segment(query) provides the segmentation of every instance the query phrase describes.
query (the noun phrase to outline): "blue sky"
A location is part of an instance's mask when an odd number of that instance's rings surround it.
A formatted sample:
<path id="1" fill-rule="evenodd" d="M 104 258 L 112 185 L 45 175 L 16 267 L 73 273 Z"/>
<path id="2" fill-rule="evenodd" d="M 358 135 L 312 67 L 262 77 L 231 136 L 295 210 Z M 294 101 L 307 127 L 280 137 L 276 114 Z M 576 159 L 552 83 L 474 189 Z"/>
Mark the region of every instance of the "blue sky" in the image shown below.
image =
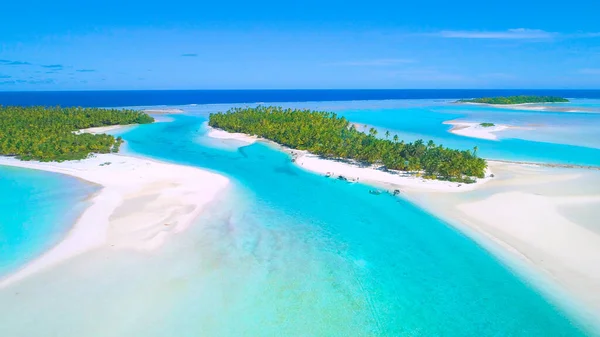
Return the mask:
<path id="1" fill-rule="evenodd" d="M 596 0 L 574 0 L 559 5 L 540 0 L 472 1 L 317 1 L 172 1 L 106 0 L 91 4 L 75 0 L 33 1 L 4 2 L 0 14 L 0 90 L 207 89 L 386 88 L 600 88 L 600 3 Z"/>

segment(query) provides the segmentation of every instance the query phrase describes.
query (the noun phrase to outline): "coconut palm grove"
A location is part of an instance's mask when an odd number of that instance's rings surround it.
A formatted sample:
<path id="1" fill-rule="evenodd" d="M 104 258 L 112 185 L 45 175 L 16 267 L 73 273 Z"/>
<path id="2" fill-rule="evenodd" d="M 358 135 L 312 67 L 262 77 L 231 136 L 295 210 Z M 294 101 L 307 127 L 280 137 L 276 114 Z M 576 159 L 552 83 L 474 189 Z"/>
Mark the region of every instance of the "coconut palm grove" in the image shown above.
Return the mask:
<path id="1" fill-rule="evenodd" d="M 102 126 L 152 123 L 155 119 L 143 112 L 132 110 L 89 108 L 35 107 L 0 106 L 0 155 L 13 156 L 23 160 L 56 161 L 85 159 L 92 153 L 102 153 L 117 152 L 123 140 L 119 137 L 103 134 L 78 133 L 77 131 L 83 129 Z"/>
<path id="2" fill-rule="evenodd" d="M 471 151 L 463 151 L 446 148 L 431 141 L 427 143 L 420 139 L 412 143 L 401 142 L 397 135 L 392 136 L 387 132 L 384 138 L 377 138 L 377 130 L 371 128 L 368 134 L 359 131 L 346 119 L 330 112 L 304 110 L 267 106 L 260 106 L 253 108 L 233 108 L 224 113 L 214 113 L 210 115 L 209 125 L 230 132 L 239 132 L 262 137 L 293 149 L 304 150 L 327 158 L 352 160 L 365 164 L 382 164 L 385 169 L 416 172 L 423 172 L 425 178 L 471 183 L 474 177 L 483 178 L 487 164 L 484 159 L 477 157 L 476 148 Z"/>

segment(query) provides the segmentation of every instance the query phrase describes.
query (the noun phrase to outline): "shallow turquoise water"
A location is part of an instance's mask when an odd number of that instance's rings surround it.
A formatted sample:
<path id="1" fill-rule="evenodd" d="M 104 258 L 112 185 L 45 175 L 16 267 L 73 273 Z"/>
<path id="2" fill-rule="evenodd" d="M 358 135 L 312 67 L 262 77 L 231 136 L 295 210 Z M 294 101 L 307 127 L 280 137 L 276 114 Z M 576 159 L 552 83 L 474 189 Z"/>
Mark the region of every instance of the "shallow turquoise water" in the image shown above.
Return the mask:
<path id="1" fill-rule="evenodd" d="M 372 125 L 381 129 L 380 134 L 387 130 L 394 134 L 399 134 L 402 139 L 413 141 L 420 138 L 427 140 L 431 139 L 452 148 L 471 149 L 476 145 L 479 149 L 478 153 L 485 158 L 493 159 L 600 166 L 600 114 L 559 112 L 539 112 L 476 106 L 469 106 L 430 102 L 420 102 L 421 105 L 411 105 L 401 102 L 395 107 L 361 109 L 341 108 L 338 112 L 354 122 Z M 478 139 L 455 135 L 448 132 L 451 127 L 442 122 L 455 119 L 474 122 L 489 122 L 526 127 L 531 126 L 534 130 L 510 130 L 497 133 L 501 141 Z M 587 103 L 600 109 L 600 103 Z"/>
<path id="2" fill-rule="evenodd" d="M 190 335 L 231 336 L 570 336 L 591 335 L 584 324 L 557 304 L 562 299 L 544 297 L 519 275 L 461 233 L 402 199 L 368 193 L 369 187 L 327 179 L 305 172 L 292 165 L 286 155 L 264 144 L 256 144 L 236 149 L 204 136 L 202 126 L 208 112 L 227 110 L 228 105 L 183 107 L 189 114 L 170 117 L 171 122 L 148 125 L 121 132 L 127 142 L 128 151 L 168 161 L 211 169 L 232 179 L 234 187 L 232 196 L 209 210 L 201 217 L 202 226 L 193 226 L 185 235 L 205 239 L 197 254 L 176 254 L 180 259 L 174 270 L 200 270 L 185 279 L 185 286 L 165 295 L 137 299 L 146 310 L 163 296 L 168 306 L 142 312 L 132 311 L 114 316 L 114 326 L 127 326 L 127 335 L 166 336 L 177 330 Z M 419 138 L 432 139 L 451 147 L 470 148 L 477 145 L 482 156 L 501 159 L 600 165 L 597 115 L 546 114 L 485 108 L 466 109 L 437 101 L 384 101 L 380 102 L 337 102 L 289 103 L 284 105 L 333 110 L 356 121 L 395 131 L 409 141 Z M 0 168 L 0 275 L 21 266 L 60 240 L 83 208 L 83 199 L 95 188 L 66 177 L 42 172 Z M 456 118 L 468 120 L 490 119 L 494 122 L 519 125 L 545 123 L 551 127 L 534 135 L 515 133 L 514 137 L 497 142 L 465 138 L 448 133 L 443 121 Z M 149 285 L 161 274 L 130 276 Z M 122 298 L 117 287 L 107 287 L 107 298 Z M 79 323 L 87 321 L 77 311 L 69 313 Z M 562 133 L 562 144 L 548 143 Z M 566 123 L 570 126 L 559 131 L 551 128 Z M 131 284 L 131 294 L 141 283 Z M 586 106 L 596 107 L 596 102 L 585 102 Z"/>
<path id="3" fill-rule="evenodd" d="M 452 100 L 400 100 L 378 101 L 316 102 L 283 103 L 278 105 L 294 108 L 304 108 L 333 111 L 356 123 L 374 126 L 378 129 L 381 137 L 388 129 L 392 135 L 397 134 L 405 141 L 413 141 L 418 139 L 431 140 L 450 148 L 471 149 L 477 145 L 479 155 L 488 159 L 600 166 L 600 100 L 579 99 L 567 104 L 561 104 L 560 108 L 579 107 L 597 110 L 599 113 L 580 113 L 518 110 L 472 105 L 463 105 L 451 104 Z M 474 122 L 490 122 L 515 126 L 533 127 L 533 130 L 509 130 L 496 133 L 501 141 L 497 141 L 458 136 L 447 131 L 452 127 L 442 122 L 455 119 Z M 218 104 L 214 105 L 182 106 L 175 107 L 194 115 L 207 116 L 209 112 L 224 111 L 234 106 L 251 106 L 256 104 Z"/>
<path id="4" fill-rule="evenodd" d="M 219 251 L 218 263 L 212 265 L 210 289 L 204 283 L 173 302 L 169 313 L 163 313 L 161 330 L 208 328 L 212 336 L 252 335 L 277 336 L 572 336 L 586 335 L 579 323 L 534 289 L 494 257 L 456 230 L 407 202 L 387 195 L 371 196 L 368 187 L 329 179 L 305 172 L 292 165 L 286 155 L 264 144 L 256 144 L 236 149 L 224 147 L 201 135 L 204 116 L 178 115 L 170 122 L 143 126 L 123 133 L 129 151 L 163 160 L 207 168 L 226 175 L 234 181 L 236 197 L 211 212 L 223 215 L 205 219 L 208 236 L 218 238 L 211 241 L 212 251 Z"/>
<path id="5" fill-rule="evenodd" d="M 93 186 L 67 176 L 40 171 L 0 166 L 0 277 L 26 264 L 60 241 L 86 206 L 85 198 L 97 189 Z"/>

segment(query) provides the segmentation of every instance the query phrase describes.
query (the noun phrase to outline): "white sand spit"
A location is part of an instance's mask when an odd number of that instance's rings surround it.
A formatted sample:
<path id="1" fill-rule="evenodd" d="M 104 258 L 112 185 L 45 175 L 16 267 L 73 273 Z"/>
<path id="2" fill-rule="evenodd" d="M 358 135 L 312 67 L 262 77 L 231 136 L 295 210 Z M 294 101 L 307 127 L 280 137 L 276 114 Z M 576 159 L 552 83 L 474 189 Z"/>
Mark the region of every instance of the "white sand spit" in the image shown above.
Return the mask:
<path id="1" fill-rule="evenodd" d="M 575 298 L 586 307 L 585 314 L 596 318 L 600 317 L 600 245 L 600 227 L 597 220 L 600 215 L 600 172 L 596 170 L 556 168 L 496 162 L 491 161 L 490 165 L 496 177 L 476 191 L 457 194 L 416 191 L 408 194 L 413 201 L 461 228 L 468 234 L 478 233 L 484 235 L 473 235 L 484 245 L 494 250 L 498 249 L 532 267 L 534 274 L 548 276 L 541 281 L 551 280 L 559 289 Z M 548 289 L 549 295 L 554 295 L 554 289 Z"/>
<path id="2" fill-rule="evenodd" d="M 19 271 L 9 276 L 0 282 L 1 287 L 74 256 L 96 247 L 105 246 L 116 249 L 132 249 L 144 251 L 155 249 L 161 245 L 169 235 L 180 232 L 188 227 L 199 214 L 204 206 L 216 197 L 228 184 L 228 179 L 222 176 L 191 167 L 163 163 L 151 160 L 114 154 L 101 154 L 85 160 L 58 163 L 50 162 L 21 161 L 14 158 L 0 157 L 0 165 L 4 165 L 35 169 L 70 175 L 103 186 L 101 190 L 92 200 L 92 205 L 83 213 L 65 239 L 45 254 Z"/>
<path id="3" fill-rule="evenodd" d="M 477 223 L 481 224 L 491 233 L 520 252 L 530 261 L 542 268 L 558 280 L 568 289 L 580 289 L 596 308 L 600 308 L 600 249 L 600 235 L 595 232 L 568 219 L 559 212 L 559 206 L 588 205 L 596 208 L 600 203 L 600 195 L 591 196 L 551 197 L 516 191 L 498 193 L 482 200 L 458 205 L 458 209 Z"/>

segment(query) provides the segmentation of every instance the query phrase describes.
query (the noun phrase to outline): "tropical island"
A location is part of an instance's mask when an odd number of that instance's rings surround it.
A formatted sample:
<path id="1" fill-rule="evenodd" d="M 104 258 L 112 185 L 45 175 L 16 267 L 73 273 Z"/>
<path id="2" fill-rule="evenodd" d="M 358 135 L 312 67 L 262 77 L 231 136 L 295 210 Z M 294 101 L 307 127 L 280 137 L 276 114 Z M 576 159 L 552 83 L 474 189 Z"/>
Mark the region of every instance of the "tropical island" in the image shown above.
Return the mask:
<path id="1" fill-rule="evenodd" d="M 116 247 L 141 251 L 150 251 L 159 247 L 172 235 L 188 228 L 205 208 L 229 183 L 226 177 L 197 168 L 158 161 L 140 156 L 117 154 L 122 138 L 101 133 L 133 124 L 146 124 L 154 122 L 154 118 L 141 111 L 122 109 L 41 107 L 0 107 L 0 167 L 6 166 L 37 170 L 71 176 L 100 188 L 85 201 L 88 205 L 61 240 L 49 249 L 6 277 L 0 276 L 0 289 L 8 285 L 52 267 L 84 252 L 95 249 L 112 249 Z"/>
<path id="2" fill-rule="evenodd" d="M 89 108 L 35 107 L 0 106 L 0 155 L 17 157 L 22 160 L 57 161 L 86 159 L 91 153 L 103 153 L 118 152 L 122 139 L 111 135 L 101 134 L 82 133 L 77 131 L 87 128 L 134 124 L 146 124 L 154 122 L 154 118 L 143 112 L 132 110 Z"/>
<path id="3" fill-rule="evenodd" d="M 496 125 L 494 123 L 484 122 L 479 124 L 479 125 L 483 127 L 492 127 Z"/>
<path id="4" fill-rule="evenodd" d="M 496 97 L 489 97 L 470 99 L 462 99 L 457 101 L 457 103 L 478 103 L 483 104 L 506 105 L 510 105 L 532 103 L 562 103 L 569 102 L 569 100 L 561 97 L 549 96 L 537 96 L 522 95 L 518 96 Z"/>
<path id="5" fill-rule="evenodd" d="M 346 119 L 330 112 L 293 109 L 284 109 L 280 107 L 259 106 L 254 108 L 233 108 L 224 113 L 212 113 L 209 118 L 209 126 L 229 132 L 253 135 L 272 141 L 295 150 L 304 150 L 328 159 L 349 160 L 365 165 L 380 164 L 388 170 L 415 172 L 423 172 L 425 178 L 471 183 L 477 178 L 484 178 L 487 162 L 476 155 L 477 148 L 465 151 L 446 148 L 431 141 L 427 143 L 420 139 L 412 143 L 401 142 L 397 135 L 391 136 L 389 132 L 385 132 L 385 138 L 377 138 L 377 129 L 371 128 L 368 134 L 359 131 Z"/>

